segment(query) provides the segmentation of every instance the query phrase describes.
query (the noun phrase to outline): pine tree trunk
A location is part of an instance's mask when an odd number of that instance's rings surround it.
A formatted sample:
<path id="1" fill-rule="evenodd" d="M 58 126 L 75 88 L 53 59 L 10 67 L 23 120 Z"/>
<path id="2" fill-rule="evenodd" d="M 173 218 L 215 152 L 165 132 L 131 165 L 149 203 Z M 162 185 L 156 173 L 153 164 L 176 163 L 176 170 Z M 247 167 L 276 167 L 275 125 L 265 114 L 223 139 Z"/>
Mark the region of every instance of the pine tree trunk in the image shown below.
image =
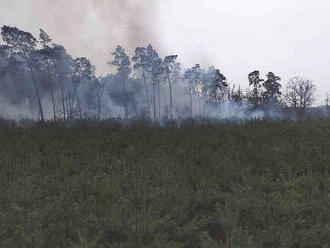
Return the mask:
<path id="1" fill-rule="evenodd" d="M 100 120 L 101 110 L 101 98 L 99 98 L 98 101 L 98 120 Z"/>
<path id="2" fill-rule="evenodd" d="M 198 115 L 201 116 L 201 100 L 199 92 L 198 93 Z"/>
<path id="3" fill-rule="evenodd" d="M 33 70 L 31 66 L 30 68 L 33 76 L 33 82 L 37 98 L 39 108 L 40 116 L 41 121 L 44 122 L 44 116 L 41 100 L 40 94 L 37 84 L 35 75 Z"/>
<path id="4" fill-rule="evenodd" d="M 37 98 L 41 121 L 44 122 L 44 117 L 42 105 L 41 100 L 39 89 L 37 84 L 35 74 L 31 63 L 25 52 L 24 51 L 24 55 L 29 67 L 31 74 L 34 87 Z"/>
<path id="5" fill-rule="evenodd" d="M 68 116 L 71 121 L 72 119 L 72 110 L 71 97 L 71 93 L 70 89 L 68 89 L 67 94 L 67 104 Z"/>
<path id="6" fill-rule="evenodd" d="M 123 71 L 123 80 L 122 78 L 123 82 L 122 80 L 123 86 L 124 97 L 125 111 L 125 118 L 127 121 L 128 117 L 128 106 L 127 101 L 126 90 L 125 79 L 125 75 Z"/>
<path id="7" fill-rule="evenodd" d="M 63 118 L 65 121 L 66 117 L 65 101 L 64 92 L 62 78 L 60 74 L 59 74 L 57 78 L 60 86 L 61 93 L 61 97 L 63 112 Z"/>
<path id="8" fill-rule="evenodd" d="M 155 91 L 155 83 L 153 80 L 153 110 L 154 114 L 153 115 L 153 119 L 156 120 L 156 106 Z"/>
<path id="9" fill-rule="evenodd" d="M 146 78 L 144 70 L 142 70 L 143 74 L 144 83 L 146 96 L 147 100 L 147 104 L 148 112 L 149 119 L 151 118 L 150 107 L 149 97 L 147 84 L 146 82 Z"/>
<path id="10" fill-rule="evenodd" d="M 67 94 L 65 96 L 65 103 L 66 111 L 67 119 L 70 119 L 70 111 L 69 113 L 70 109 L 69 111 L 68 97 L 69 98 Z"/>
<path id="11" fill-rule="evenodd" d="M 191 80 L 189 80 L 189 90 L 190 104 L 190 114 L 192 119 L 193 115 L 193 110 L 192 107 L 193 109 L 192 104 L 192 99 L 191 84 Z"/>
<path id="12" fill-rule="evenodd" d="M 62 82 L 60 82 L 61 96 L 62 100 L 63 114 L 63 118 L 65 121 L 66 117 L 66 114 L 65 101 L 64 93 L 63 88 Z"/>
<path id="13" fill-rule="evenodd" d="M 138 117 L 138 109 L 137 104 L 134 98 L 134 109 L 136 117 Z"/>
<path id="14" fill-rule="evenodd" d="M 161 94 L 160 83 L 158 83 L 158 118 L 161 119 Z"/>
<path id="15" fill-rule="evenodd" d="M 50 87 L 51 91 L 52 105 L 53 109 L 53 113 L 54 121 L 56 121 L 57 120 L 56 113 L 55 105 L 54 92 L 52 84 L 51 85 Z"/>
<path id="16" fill-rule="evenodd" d="M 170 101 L 170 109 L 171 119 L 175 118 L 174 117 L 173 112 L 173 103 L 172 90 L 172 86 L 170 78 L 168 72 L 167 75 L 169 85 Z"/>
<path id="17" fill-rule="evenodd" d="M 58 71 L 57 64 L 55 64 L 55 70 L 57 71 L 58 75 L 58 77 L 57 78 L 60 85 L 61 95 L 62 104 L 63 112 L 63 118 L 65 121 L 66 117 L 65 101 L 65 99 L 63 85 L 61 74 Z"/>
<path id="18" fill-rule="evenodd" d="M 80 99 L 81 98 L 77 97 L 77 102 L 79 113 L 80 119 L 83 119 L 82 110 Z"/>
<path id="19" fill-rule="evenodd" d="M 49 77 L 50 83 L 50 88 L 52 101 L 53 113 L 54 121 L 56 121 L 56 113 L 55 106 L 54 93 L 52 79 L 49 67 L 49 65 L 47 62 L 47 69 Z"/>

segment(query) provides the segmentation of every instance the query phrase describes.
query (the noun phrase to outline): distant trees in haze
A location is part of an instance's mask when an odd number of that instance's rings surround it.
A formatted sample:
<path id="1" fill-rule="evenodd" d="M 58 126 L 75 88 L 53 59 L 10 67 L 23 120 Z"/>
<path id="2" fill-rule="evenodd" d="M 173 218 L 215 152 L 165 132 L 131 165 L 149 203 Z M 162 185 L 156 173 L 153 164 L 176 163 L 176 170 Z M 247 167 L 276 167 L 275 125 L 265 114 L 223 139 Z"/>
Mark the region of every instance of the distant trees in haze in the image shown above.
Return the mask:
<path id="1" fill-rule="evenodd" d="M 193 94 L 196 90 L 196 85 L 198 81 L 200 78 L 200 66 L 201 65 L 197 64 L 194 66 L 186 70 L 183 76 L 184 80 L 186 80 L 188 84 L 189 99 L 190 105 L 190 117 L 193 117 L 193 105 L 192 96 Z"/>
<path id="2" fill-rule="evenodd" d="M 281 78 L 272 72 L 267 73 L 265 79 L 261 78 L 260 72 L 256 70 L 248 74 L 247 80 L 250 85 L 245 94 L 240 85 L 230 84 L 220 69 L 214 67 L 204 68 L 197 64 L 183 71 L 176 55 L 168 55 L 163 58 L 159 55 L 155 48 L 150 45 L 143 47 L 137 47 L 132 58 L 127 54 L 124 48 L 118 45 L 110 55 L 108 64 L 117 68 L 116 73 L 103 76 L 97 76 L 95 67 L 87 57 L 72 58 L 63 46 L 52 43 L 52 39 L 44 30 L 40 29 L 38 40 L 31 34 L 15 27 L 3 26 L 0 31 L 5 44 L 0 44 L 0 96 L 12 105 L 20 106 L 27 103 L 31 112 L 31 118 L 37 111 L 37 118 L 41 120 L 50 119 L 102 118 L 111 116 L 128 118 L 139 117 L 144 117 L 156 120 L 164 118 L 205 116 L 222 116 L 221 107 L 224 103 L 231 103 L 227 106 L 242 106 L 260 108 L 271 105 L 283 106 L 304 112 L 313 104 L 315 92 L 315 84 L 308 80 L 297 77 L 290 79 L 284 93 L 282 91 Z"/>
<path id="3" fill-rule="evenodd" d="M 149 71 L 149 67 L 147 55 L 147 49 L 143 47 L 137 47 L 135 50 L 135 54 L 132 58 L 133 63 L 134 61 L 134 67 L 133 65 L 134 70 L 138 71 L 141 70 L 142 72 L 142 76 L 144 85 L 145 93 L 145 97 L 147 101 L 147 108 L 148 118 L 151 118 L 151 114 L 149 98 L 149 93 L 147 83 L 147 77 L 146 73 Z"/>
<path id="4" fill-rule="evenodd" d="M 227 94 L 228 90 L 228 85 L 226 77 L 221 73 L 220 74 L 220 70 L 216 69 L 214 72 L 214 74 L 210 90 L 210 94 L 214 101 L 217 102 L 222 102 Z"/>
<path id="5" fill-rule="evenodd" d="M 153 113 L 153 119 L 156 119 L 156 107 L 157 109 L 156 102 L 156 86 L 160 87 L 161 80 L 161 75 L 162 75 L 164 71 L 163 64 L 163 60 L 161 59 L 156 51 L 151 45 L 148 45 L 147 49 L 146 50 L 148 70 L 151 76 L 152 88 L 152 93 Z M 159 94 L 159 99 L 158 103 L 160 104 L 160 96 Z M 158 93 L 160 94 L 160 88 L 159 89 Z"/>
<path id="6" fill-rule="evenodd" d="M 9 53 L 12 53 L 8 56 L 13 57 L 18 57 L 19 61 L 24 61 L 30 73 L 35 91 L 38 103 L 39 111 L 41 120 L 43 121 L 44 117 L 39 87 L 37 81 L 34 63 L 33 63 L 35 47 L 36 47 L 37 41 L 30 33 L 20 30 L 15 27 L 3 26 L 1 29 L 1 34 L 3 39 L 7 44 L 6 48 Z"/>
<path id="7" fill-rule="evenodd" d="M 118 45 L 116 49 L 112 54 L 114 56 L 114 60 L 109 64 L 116 66 L 117 68 L 118 73 L 121 75 L 122 79 L 122 83 L 124 99 L 125 117 L 125 119 L 128 119 L 128 104 L 127 100 L 126 83 L 130 73 L 131 73 L 131 69 L 130 64 L 131 64 L 130 59 L 125 52 L 125 51 L 122 47 Z"/>
<path id="8" fill-rule="evenodd" d="M 260 105 L 262 102 L 261 90 L 262 84 L 260 83 L 264 81 L 264 80 L 260 78 L 260 72 L 258 71 L 252 71 L 248 76 L 249 86 L 253 86 L 253 88 L 252 92 L 249 92 L 247 97 L 248 97 L 249 102 L 253 104 L 254 105 Z"/>
<path id="9" fill-rule="evenodd" d="M 277 76 L 272 72 L 270 72 L 266 75 L 267 79 L 267 80 L 264 81 L 263 85 L 265 90 L 263 93 L 263 103 L 268 104 L 276 104 L 278 103 L 282 93 L 281 92 L 281 87 L 282 87 L 279 81 L 281 80 L 281 78 Z"/>

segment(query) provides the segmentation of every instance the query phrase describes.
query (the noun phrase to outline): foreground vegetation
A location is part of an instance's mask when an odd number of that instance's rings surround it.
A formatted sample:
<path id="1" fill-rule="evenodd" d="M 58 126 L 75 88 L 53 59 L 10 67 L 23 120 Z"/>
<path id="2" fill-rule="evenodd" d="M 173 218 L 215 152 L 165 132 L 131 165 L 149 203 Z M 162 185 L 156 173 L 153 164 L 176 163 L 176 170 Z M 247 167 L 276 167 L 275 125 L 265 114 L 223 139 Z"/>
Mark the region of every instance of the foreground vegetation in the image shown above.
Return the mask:
<path id="1" fill-rule="evenodd" d="M 0 129 L 0 247 L 12 248 L 63 247 L 85 248 L 104 247 L 191 247 L 195 248 L 220 247 L 200 228 L 210 221 L 217 221 L 222 224 L 228 236 L 229 247 L 288 247 L 292 248 L 313 247 L 330 247 L 330 122 L 326 120 L 317 121 L 291 122 L 252 121 L 247 123 L 234 125 L 209 123 L 196 125 L 192 122 L 179 126 L 156 127 L 147 123 L 125 126 L 105 124 L 93 125 L 86 123 L 70 126 L 56 124 L 38 125 L 29 128 L 17 127 L 4 127 Z"/>

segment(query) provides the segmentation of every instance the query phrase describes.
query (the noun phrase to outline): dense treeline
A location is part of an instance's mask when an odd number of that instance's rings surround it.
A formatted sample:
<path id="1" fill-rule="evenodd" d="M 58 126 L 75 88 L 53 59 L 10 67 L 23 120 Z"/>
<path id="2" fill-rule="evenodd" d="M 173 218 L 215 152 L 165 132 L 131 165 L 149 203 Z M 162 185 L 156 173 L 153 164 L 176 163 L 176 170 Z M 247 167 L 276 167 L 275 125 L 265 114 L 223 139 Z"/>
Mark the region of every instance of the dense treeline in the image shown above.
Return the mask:
<path id="1" fill-rule="evenodd" d="M 62 126 L 36 127 L 29 129 L 18 128 L 0 129 L 0 247 L 12 248 L 17 247 L 80 247 L 98 248 L 107 247 L 151 247 L 196 248 L 223 247 L 210 238 L 211 234 L 203 231 L 204 223 L 221 222 L 228 247 L 267 248 L 295 248 L 302 247 L 325 248 L 330 242 L 330 167 L 330 121 L 323 121 L 285 122 L 254 121 L 239 125 L 215 125 L 211 123 L 199 126 L 187 125 L 162 128 L 149 125 L 136 125 L 125 127 L 97 124 L 91 127 L 81 125 L 68 128 Z"/>
<path id="2" fill-rule="evenodd" d="M 314 103 L 315 84 L 311 81 L 300 77 L 293 77 L 283 91 L 281 84 L 281 78 L 271 71 L 262 79 L 259 71 L 253 71 L 248 76 L 249 88 L 244 90 L 237 84 L 229 83 L 224 75 L 219 69 L 212 67 L 205 69 L 197 65 L 182 71 L 176 55 L 171 55 L 161 58 L 157 52 L 151 45 L 136 48 L 134 55 L 130 58 L 122 47 L 118 46 L 109 56 L 109 66 L 113 66 L 117 69 L 116 73 L 103 76 L 96 76 L 95 69 L 90 60 L 84 57 L 74 58 L 68 54 L 63 46 L 52 43 L 52 40 L 44 30 L 40 30 L 38 39 L 31 34 L 14 27 L 2 26 L 1 33 L 4 44 L 0 45 L 0 95 L 3 115 L 15 113 L 16 107 L 25 107 L 26 111 L 20 116 L 35 119 L 68 120 L 94 118 L 98 119 L 111 117 L 156 119 L 187 117 L 247 118 L 282 115 L 283 109 L 289 109 L 294 112 L 303 113 Z"/>

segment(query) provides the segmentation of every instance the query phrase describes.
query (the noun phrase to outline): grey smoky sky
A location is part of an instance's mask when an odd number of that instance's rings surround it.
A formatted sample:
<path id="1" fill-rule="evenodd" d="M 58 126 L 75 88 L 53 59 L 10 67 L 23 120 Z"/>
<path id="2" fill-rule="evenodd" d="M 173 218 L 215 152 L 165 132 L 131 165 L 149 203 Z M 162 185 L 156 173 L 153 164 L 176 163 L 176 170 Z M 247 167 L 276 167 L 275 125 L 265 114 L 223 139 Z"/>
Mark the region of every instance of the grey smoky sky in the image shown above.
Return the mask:
<path id="1" fill-rule="evenodd" d="M 144 0 L 0 0 L 0 25 L 13 25 L 37 35 L 38 29 L 43 28 L 51 35 L 56 42 L 64 45 L 73 56 L 85 56 L 91 59 L 97 67 L 99 73 L 105 73 L 109 71 L 109 67 L 106 63 L 110 58 L 110 53 L 119 43 L 131 53 L 136 46 L 144 46 L 151 43 L 160 50 L 161 55 L 172 53 L 178 54 L 182 63 L 187 67 L 199 62 L 204 67 L 213 64 L 220 68 L 230 81 L 237 84 L 247 85 L 247 74 L 253 70 L 260 70 L 264 76 L 268 71 L 272 71 L 281 76 L 285 83 L 290 76 L 300 75 L 308 77 L 317 83 L 319 97 L 323 99 L 325 91 L 330 91 L 330 54 L 329 50 L 330 40 L 330 0 L 271 0 Z"/>
<path id="2" fill-rule="evenodd" d="M 110 69 L 106 62 L 111 59 L 110 52 L 114 50 L 118 43 L 132 53 L 136 46 L 143 46 L 149 43 L 157 43 L 152 31 L 153 25 L 154 3 L 150 0 L 0 0 L 0 24 L 12 25 L 32 33 L 37 37 L 39 28 L 44 29 L 53 38 L 54 42 L 64 45 L 72 56 L 85 56 L 91 59 L 97 67 L 99 73 L 107 73 Z"/>

